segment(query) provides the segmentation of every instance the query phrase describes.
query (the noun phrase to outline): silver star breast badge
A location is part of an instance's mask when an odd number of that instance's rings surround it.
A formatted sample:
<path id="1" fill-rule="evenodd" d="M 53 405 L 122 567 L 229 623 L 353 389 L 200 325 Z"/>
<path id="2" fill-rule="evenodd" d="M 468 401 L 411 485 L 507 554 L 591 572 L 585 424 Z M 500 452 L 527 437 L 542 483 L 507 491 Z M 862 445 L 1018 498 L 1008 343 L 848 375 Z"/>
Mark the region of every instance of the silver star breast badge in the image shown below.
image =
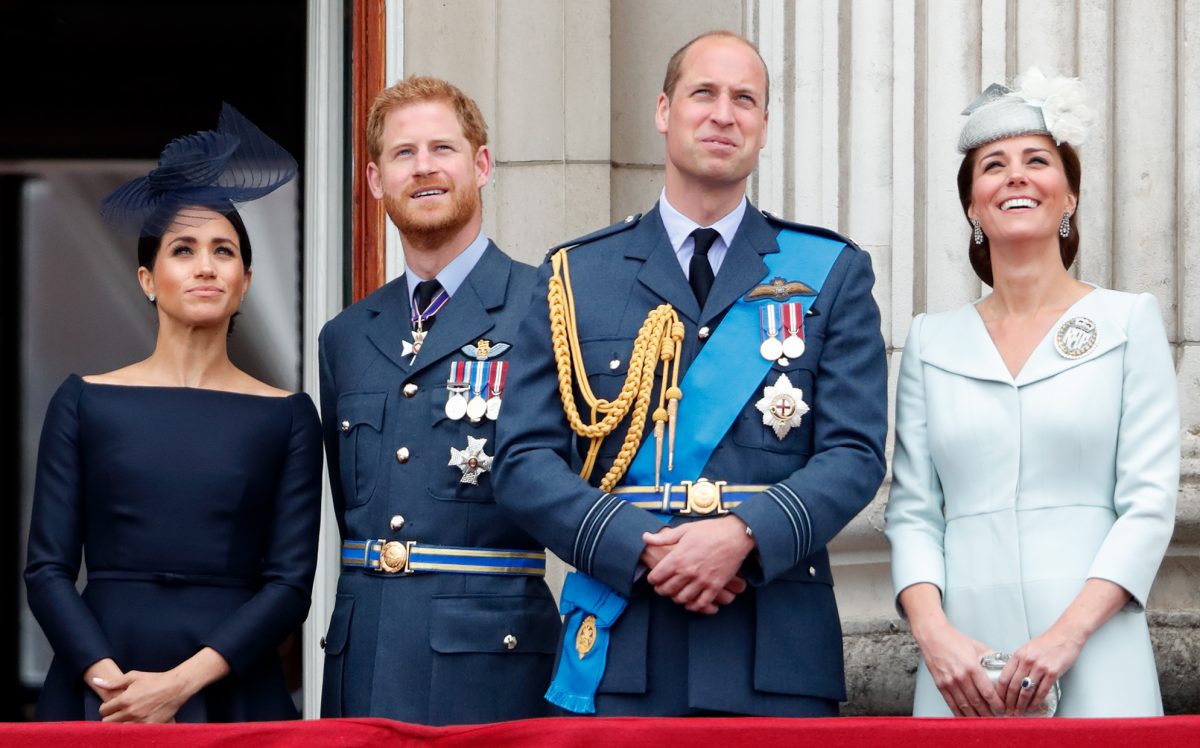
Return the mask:
<path id="1" fill-rule="evenodd" d="M 492 463 L 492 457 L 482 451 L 487 439 L 468 436 L 468 446 L 464 451 L 451 447 L 451 456 L 448 466 L 457 467 L 463 472 L 459 482 L 477 486 L 479 477 L 485 472 L 489 471 Z"/>
<path id="2" fill-rule="evenodd" d="M 764 386 L 763 397 L 758 400 L 755 406 L 763 415 L 763 424 L 771 428 L 778 439 L 782 440 L 792 428 L 800 426 L 803 416 L 809 412 L 810 408 L 803 400 L 803 393 L 801 389 L 793 386 L 786 373 L 781 373 L 774 385 Z"/>

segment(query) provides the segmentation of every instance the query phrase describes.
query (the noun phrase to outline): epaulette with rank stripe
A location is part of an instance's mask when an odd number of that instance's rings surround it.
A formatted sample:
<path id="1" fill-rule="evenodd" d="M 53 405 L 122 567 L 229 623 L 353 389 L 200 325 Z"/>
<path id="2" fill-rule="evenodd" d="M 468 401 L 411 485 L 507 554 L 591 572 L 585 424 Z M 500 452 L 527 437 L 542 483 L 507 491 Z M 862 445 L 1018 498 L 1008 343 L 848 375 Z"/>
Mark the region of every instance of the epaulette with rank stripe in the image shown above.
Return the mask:
<path id="1" fill-rule="evenodd" d="M 569 249 L 595 241 L 618 233 L 634 226 L 639 222 L 643 215 L 642 213 L 630 215 L 614 224 L 578 238 L 573 239 L 555 246 L 550 249 L 544 261 L 548 261 L 557 251 L 565 248 Z"/>
<path id="2" fill-rule="evenodd" d="M 769 222 L 780 227 L 818 236 L 840 242 L 857 248 L 858 244 L 848 237 L 828 228 L 818 226 L 803 224 L 782 218 L 766 211 L 760 211 Z"/>

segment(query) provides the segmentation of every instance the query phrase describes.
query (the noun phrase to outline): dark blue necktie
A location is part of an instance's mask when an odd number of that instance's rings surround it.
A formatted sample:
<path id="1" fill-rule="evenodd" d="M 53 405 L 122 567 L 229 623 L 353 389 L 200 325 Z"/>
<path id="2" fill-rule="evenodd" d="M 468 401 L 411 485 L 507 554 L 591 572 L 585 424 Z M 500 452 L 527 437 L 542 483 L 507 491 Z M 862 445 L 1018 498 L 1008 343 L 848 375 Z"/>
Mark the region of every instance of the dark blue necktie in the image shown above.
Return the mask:
<path id="1" fill-rule="evenodd" d="M 436 320 L 436 310 L 429 317 L 423 317 L 426 312 L 442 287 L 436 279 L 434 280 L 422 281 L 417 284 L 414 294 L 414 317 L 422 316 L 422 328 L 427 331 L 431 328 Z"/>
<path id="2" fill-rule="evenodd" d="M 708 253 L 719 234 L 714 228 L 700 228 L 693 231 L 691 235 L 694 240 L 694 252 L 689 265 L 689 283 L 695 295 L 702 310 L 714 282 L 715 275 L 708 257 Z"/>

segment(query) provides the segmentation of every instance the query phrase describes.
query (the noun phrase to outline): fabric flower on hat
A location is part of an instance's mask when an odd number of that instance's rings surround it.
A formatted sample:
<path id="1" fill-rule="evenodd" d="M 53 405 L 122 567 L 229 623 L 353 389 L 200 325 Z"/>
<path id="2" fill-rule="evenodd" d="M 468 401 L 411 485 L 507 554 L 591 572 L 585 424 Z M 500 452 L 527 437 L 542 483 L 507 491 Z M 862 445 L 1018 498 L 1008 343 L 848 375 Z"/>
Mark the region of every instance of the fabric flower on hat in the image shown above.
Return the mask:
<path id="1" fill-rule="evenodd" d="M 1079 146 L 1085 142 L 1096 118 L 1096 113 L 1087 103 L 1087 95 L 1082 82 L 1077 79 L 1064 77 L 1047 78 L 1037 67 L 1032 67 L 1016 81 L 1017 90 L 1012 94 L 1023 99 L 1029 104 L 1041 109 L 1046 128 L 1058 144 L 1067 143 L 1073 146 Z"/>

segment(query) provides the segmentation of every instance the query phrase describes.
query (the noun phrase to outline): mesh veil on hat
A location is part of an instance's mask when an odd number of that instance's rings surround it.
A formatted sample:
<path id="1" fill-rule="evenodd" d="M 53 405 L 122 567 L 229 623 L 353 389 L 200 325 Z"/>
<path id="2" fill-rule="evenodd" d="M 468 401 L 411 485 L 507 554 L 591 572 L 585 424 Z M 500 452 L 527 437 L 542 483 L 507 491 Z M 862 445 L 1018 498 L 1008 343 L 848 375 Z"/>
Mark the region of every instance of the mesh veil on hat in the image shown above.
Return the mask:
<path id="1" fill-rule="evenodd" d="M 195 225 L 204 219 L 188 208 L 227 210 L 232 203 L 248 202 L 266 195 L 295 177 L 298 165 L 290 154 L 231 106 L 224 103 L 216 130 L 202 131 L 173 140 L 162 150 L 157 167 L 148 174 L 125 183 L 106 198 L 101 205 L 101 215 L 119 231 L 147 236 L 160 236 L 169 228 Z"/>
<path id="2" fill-rule="evenodd" d="M 1032 67 L 1014 83 L 1016 91 L 994 82 L 961 113 L 969 117 L 960 135 L 957 149 L 963 154 L 981 145 L 1006 138 L 1040 133 L 1052 137 L 1057 144 L 1067 143 L 1075 147 L 1083 144 L 1095 119 L 1095 113 L 1088 104 L 1084 87 L 1078 79 L 1062 77 L 1047 78 L 1038 68 Z"/>

